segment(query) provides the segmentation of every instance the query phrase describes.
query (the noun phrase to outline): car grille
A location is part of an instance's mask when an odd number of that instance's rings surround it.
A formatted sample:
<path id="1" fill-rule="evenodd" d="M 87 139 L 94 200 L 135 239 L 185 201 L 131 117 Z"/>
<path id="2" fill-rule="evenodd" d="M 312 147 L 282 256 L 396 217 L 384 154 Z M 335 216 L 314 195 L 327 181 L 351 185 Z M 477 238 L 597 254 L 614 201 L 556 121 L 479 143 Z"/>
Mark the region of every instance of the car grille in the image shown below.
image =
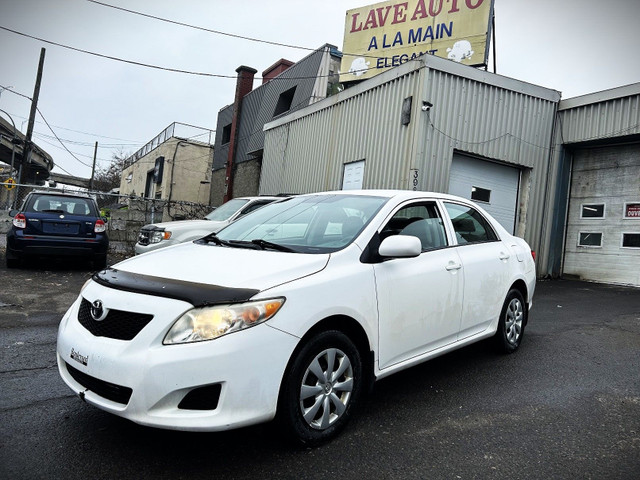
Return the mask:
<path id="1" fill-rule="evenodd" d="M 138 243 L 141 245 L 149 245 L 150 241 L 150 237 L 151 231 L 143 230 L 142 229 L 139 233 L 138 238 Z"/>
<path id="2" fill-rule="evenodd" d="M 108 400 L 125 405 L 128 403 L 133 392 L 131 388 L 126 387 L 110 383 L 88 375 L 72 367 L 72 366 L 65 362 L 67 370 L 73 379 L 85 388 Z"/>
<path id="3" fill-rule="evenodd" d="M 121 340 L 132 340 L 152 319 L 154 315 L 122 311 L 121 310 L 111 309 L 104 320 L 98 321 L 94 320 L 91 315 L 91 303 L 83 298 L 78 313 L 78 320 L 82 326 L 95 336 L 104 337 Z"/>

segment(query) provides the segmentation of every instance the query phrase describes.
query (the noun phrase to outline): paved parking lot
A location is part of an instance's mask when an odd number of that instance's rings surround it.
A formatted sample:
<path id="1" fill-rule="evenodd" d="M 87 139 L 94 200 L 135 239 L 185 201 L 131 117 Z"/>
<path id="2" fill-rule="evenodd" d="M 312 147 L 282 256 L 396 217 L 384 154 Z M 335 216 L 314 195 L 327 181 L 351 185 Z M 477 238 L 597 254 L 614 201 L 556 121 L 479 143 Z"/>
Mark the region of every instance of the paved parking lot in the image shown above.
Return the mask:
<path id="1" fill-rule="evenodd" d="M 112 479 L 117 478 L 155 479 L 162 478 L 322 478 L 535 479 L 547 478 L 640 479 L 640 289 L 608 286 L 574 281 L 540 281 L 522 348 L 512 356 L 495 355 L 486 343 L 477 344 L 380 381 L 360 413 L 337 440 L 316 449 L 297 449 L 278 437 L 271 424 L 220 434 L 172 432 L 142 427 L 103 412 L 79 401 L 59 379 L 55 363 L 55 343 L 58 320 L 91 274 L 88 266 L 61 261 L 9 271 L 1 264 L 0 270 L 0 478 Z"/>

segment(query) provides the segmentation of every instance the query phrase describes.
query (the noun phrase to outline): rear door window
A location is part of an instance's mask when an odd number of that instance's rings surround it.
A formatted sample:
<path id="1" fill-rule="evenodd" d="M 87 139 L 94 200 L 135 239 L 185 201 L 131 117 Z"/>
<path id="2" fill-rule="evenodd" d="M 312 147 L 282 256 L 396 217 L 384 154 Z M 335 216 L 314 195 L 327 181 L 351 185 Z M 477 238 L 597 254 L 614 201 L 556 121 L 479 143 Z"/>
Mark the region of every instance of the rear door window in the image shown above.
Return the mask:
<path id="1" fill-rule="evenodd" d="M 458 244 L 477 243 L 497 241 L 498 237 L 494 230 L 489 223 L 478 211 L 471 207 L 464 205 L 444 202 L 445 207 L 451 219 Z"/>

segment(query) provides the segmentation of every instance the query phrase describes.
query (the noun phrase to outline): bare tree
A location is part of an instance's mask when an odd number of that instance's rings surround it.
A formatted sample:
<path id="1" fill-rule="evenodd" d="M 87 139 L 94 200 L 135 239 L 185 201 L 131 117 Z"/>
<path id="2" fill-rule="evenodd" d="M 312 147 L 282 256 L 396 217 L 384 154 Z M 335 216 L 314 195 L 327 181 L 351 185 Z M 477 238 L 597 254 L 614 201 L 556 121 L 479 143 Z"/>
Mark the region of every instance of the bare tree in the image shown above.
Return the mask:
<path id="1" fill-rule="evenodd" d="M 99 167 L 96 171 L 94 177 L 94 190 L 104 192 L 108 192 L 120 186 L 121 177 L 125 161 L 131 154 L 121 149 L 120 150 L 112 154 L 112 162 L 106 167 Z"/>

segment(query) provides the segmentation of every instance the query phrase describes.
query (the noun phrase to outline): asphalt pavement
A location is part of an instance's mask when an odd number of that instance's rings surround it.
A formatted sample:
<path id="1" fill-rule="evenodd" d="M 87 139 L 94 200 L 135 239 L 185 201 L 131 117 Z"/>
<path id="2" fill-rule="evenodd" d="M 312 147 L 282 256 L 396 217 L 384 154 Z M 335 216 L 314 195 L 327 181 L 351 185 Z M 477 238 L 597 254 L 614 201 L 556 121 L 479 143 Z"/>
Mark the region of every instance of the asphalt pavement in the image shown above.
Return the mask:
<path id="1" fill-rule="evenodd" d="M 561 280 L 539 282 L 530 319 L 521 348 L 514 355 L 497 355 L 484 341 L 379 381 L 358 415 L 335 441 L 314 449 L 296 448 L 280 437 L 272 423 L 224 433 L 186 433 L 142 427 L 82 403 L 60 380 L 55 363 L 55 346 L 58 321 L 92 273 L 89 266 L 60 260 L 9 271 L 0 265 L 0 479 L 175 479 L 180 478 L 263 479 L 353 479 L 640 479 L 640 289 Z"/>

